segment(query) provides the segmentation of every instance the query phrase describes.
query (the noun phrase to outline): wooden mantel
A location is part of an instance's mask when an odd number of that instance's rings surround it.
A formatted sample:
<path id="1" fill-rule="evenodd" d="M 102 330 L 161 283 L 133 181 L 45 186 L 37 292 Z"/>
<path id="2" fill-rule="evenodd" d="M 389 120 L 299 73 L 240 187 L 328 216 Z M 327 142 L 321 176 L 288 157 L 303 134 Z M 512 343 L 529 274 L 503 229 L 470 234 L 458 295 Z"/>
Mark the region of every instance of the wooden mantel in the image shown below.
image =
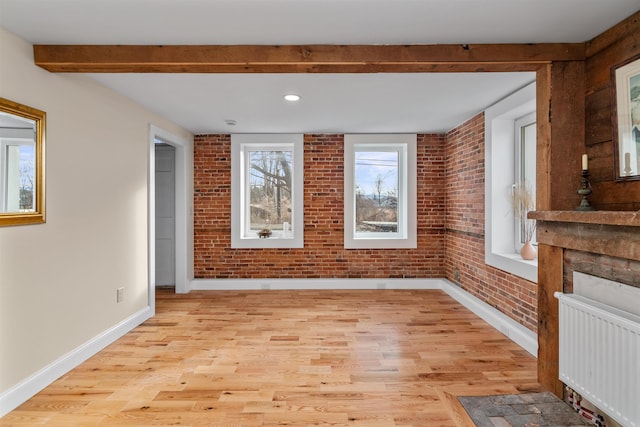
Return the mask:
<path id="1" fill-rule="evenodd" d="M 539 244 L 538 273 L 538 382 L 561 398 L 563 393 L 563 386 L 559 379 L 558 356 L 558 302 L 553 296 L 556 291 L 562 292 L 564 280 L 564 250 L 573 250 L 631 260 L 640 261 L 640 212 L 612 211 L 594 211 L 590 212 L 568 211 L 539 211 L 530 213 L 528 217 L 537 221 L 537 240 Z"/>
<path id="2" fill-rule="evenodd" d="M 569 211 L 542 211 L 530 213 L 529 217 L 537 221 L 537 242 L 542 244 L 629 259 L 640 260 L 640 230 L 633 227 L 640 227 L 640 212 L 614 211 L 593 211 L 589 212 Z"/>
<path id="3" fill-rule="evenodd" d="M 636 212 L 626 211 L 537 211 L 529 213 L 529 217 L 538 221 L 579 223 L 608 225 L 619 226 L 635 226 L 640 227 L 640 211 Z"/>

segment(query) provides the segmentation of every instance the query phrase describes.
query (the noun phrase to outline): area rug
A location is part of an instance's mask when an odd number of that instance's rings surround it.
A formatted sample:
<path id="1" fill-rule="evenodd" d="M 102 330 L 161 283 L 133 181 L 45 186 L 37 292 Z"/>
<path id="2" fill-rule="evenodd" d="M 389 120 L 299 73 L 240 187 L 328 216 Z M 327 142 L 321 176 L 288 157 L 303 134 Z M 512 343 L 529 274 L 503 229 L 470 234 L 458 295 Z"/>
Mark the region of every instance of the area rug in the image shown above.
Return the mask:
<path id="1" fill-rule="evenodd" d="M 479 396 L 457 397 L 460 402 L 477 427 L 567 427 L 590 425 L 567 404 L 553 394 L 548 392 L 510 395 Z"/>

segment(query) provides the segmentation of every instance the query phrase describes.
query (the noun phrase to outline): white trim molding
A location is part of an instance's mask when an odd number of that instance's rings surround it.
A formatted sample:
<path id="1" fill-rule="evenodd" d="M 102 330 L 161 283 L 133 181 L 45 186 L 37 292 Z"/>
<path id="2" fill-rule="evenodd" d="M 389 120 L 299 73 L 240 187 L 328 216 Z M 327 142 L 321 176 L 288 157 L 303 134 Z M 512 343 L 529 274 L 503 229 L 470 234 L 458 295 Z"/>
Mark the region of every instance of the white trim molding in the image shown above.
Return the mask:
<path id="1" fill-rule="evenodd" d="M 151 307 L 145 307 L 111 328 L 98 335 L 75 349 L 64 355 L 6 391 L 0 395 L 0 418 L 16 408 L 56 380 L 132 330 L 152 316 Z"/>
<path id="2" fill-rule="evenodd" d="M 155 309 L 155 143 L 157 139 L 174 147 L 176 155 L 175 162 L 175 203 L 175 258 L 175 285 L 176 293 L 189 293 L 188 287 L 193 275 L 193 152 L 193 143 L 151 124 L 149 124 L 149 164 L 148 225 L 149 245 L 148 249 L 149 257 L 149 305 Z"/>
<path id="3" fill-rule="evenodd" d="M 304 248 L 304 134 L 231 134 L 231 248 Z M 249 157 L 252 151 L 278 151 L 291 152 L 292 160 L 291 199 L 291 223 L 287 232 L 285 222 L 281 231 L 274 230 L 273 236 L 269 238 L 260 238 L 255 231 L 250 231 L 250 177 L 251 163 Z"/>
<path id="4" fill-rule="evenodd" d="M 447 280 L 443 279 L 443 284 L 442 289 L 450 296 L 517 344 L 533 356 L 537 358 L 538 346 L 538 339 L 537 334 L 512 319 L 493 307 L 474 296 Z"/>
<path id="5" fill-rule="evenodd" d="M 304 278 L 294 279 L 266 278 L 264 279 L 195 279 L 191 284 L 191 290 L 316 290 L 339 290 L 398 289 L 442 289 L 441 279 L 394 279 L 390 278 L 372 279 L 310 279 Z"/>
<path id="6" fill-rule="evenodd" d="M 485 110 L 485 263 L 489 265 L 536 283 L 538 274 L 537 261 L 525 261 L 515 251 L 515 222 L 510 193 L 515 180 L 515 145 L 514 138 L 515 120 L 535 110 L 536 106 L 536 83 L 534 82 L 515 92 Z"/>
<path id="7" fill-rule="evenodd" d="M 417 248 L 417 134 L 344 134 L 344 249 L 395 248 Z M 396 195 L 398 208 L 397 213 L 397 232 L 356 232 L 356 157 L 358 152 L 366 152 L 370 155 L 379 151 L 396 152 L 398 157 L 398 170 Z"/>

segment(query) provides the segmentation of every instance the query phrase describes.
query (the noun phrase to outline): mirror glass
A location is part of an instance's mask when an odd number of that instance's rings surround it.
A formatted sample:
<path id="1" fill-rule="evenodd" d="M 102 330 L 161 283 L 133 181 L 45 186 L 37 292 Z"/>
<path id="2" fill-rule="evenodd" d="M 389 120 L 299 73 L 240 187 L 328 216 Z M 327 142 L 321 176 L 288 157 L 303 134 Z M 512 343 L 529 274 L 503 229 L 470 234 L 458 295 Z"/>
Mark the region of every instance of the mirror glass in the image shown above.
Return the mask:
<path id="1" fill-rule="evenodd" d="M 45 221 L 44 208 L 44 146 L 45 112 L 5 99 L 0 98 L 0 225 L 17 225 L 35 223 L 41 223 Z"/>
<path id="2" fill-rule="evenodd" d="M 640 180 L 640 58 L 636 57 L 627 63 L 613 68 L 612 72 L 615 103 L 613 107 L 614 141 L 617 176 L 617 180 Z"/>

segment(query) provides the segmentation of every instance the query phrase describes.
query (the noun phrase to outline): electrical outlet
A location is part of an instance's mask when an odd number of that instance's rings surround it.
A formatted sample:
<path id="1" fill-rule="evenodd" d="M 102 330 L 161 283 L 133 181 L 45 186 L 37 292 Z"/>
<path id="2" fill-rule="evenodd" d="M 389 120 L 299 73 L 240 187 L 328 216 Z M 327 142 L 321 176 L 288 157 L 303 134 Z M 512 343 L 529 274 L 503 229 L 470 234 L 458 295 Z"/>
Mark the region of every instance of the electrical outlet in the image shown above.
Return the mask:
<path id="1" fill-rule="evenodd" d="M 119 287 L 121 288 L 117 288 L 117 303 L 119 303 L 123 301 L 124 299 L 124 287 Z"/>

